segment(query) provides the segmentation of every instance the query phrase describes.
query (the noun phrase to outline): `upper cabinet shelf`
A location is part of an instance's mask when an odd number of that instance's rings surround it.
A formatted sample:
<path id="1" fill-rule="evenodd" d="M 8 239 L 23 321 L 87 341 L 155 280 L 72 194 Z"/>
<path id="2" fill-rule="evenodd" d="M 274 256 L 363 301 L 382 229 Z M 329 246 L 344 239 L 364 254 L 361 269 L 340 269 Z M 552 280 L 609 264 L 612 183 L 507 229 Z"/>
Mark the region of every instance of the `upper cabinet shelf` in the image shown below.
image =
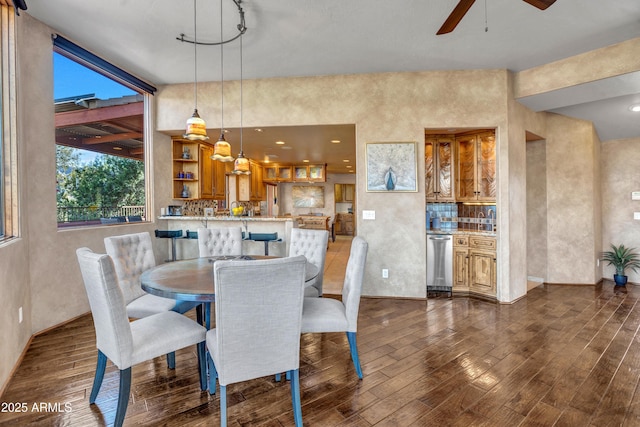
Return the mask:
<path id="1" fill-rule="evenodd" d="M 296 165 L 289 165 L 272 164 L 263 166 L 264 174 L 263 178 L 265 182 L 326 182 L 326 164 Z"/>

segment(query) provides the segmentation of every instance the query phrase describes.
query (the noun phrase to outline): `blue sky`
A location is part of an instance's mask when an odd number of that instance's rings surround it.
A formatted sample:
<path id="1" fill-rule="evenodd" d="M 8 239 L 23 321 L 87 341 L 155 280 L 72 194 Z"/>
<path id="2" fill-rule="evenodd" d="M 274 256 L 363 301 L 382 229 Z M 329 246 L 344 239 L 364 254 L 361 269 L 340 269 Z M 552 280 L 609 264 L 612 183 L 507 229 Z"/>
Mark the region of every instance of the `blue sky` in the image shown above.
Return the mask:
<path id="1" fill-rule="evenodd" d="M 63 98 L 92 93 L 95 93 L 97 98 L 104 99 L 136 94 L 136 92 L 114 81 L 59 54 L 54 52 L 54 99 Z"/>
<path id="2" fill-rule="evenodd" d="M 137 93 L 127 87 L 67 58 L 64 56 L 54 52 L 53 54 L 54 66 L 54 99 L 64 98 L 88 94 L 95 94 L 96 98 L 105 99 L 135 94 Z M 89 163 L 93 161 L 98 154 L 96 153 L 84 150 L 78 150 L 80 153 L 80 161 L 83 163 Z"/>

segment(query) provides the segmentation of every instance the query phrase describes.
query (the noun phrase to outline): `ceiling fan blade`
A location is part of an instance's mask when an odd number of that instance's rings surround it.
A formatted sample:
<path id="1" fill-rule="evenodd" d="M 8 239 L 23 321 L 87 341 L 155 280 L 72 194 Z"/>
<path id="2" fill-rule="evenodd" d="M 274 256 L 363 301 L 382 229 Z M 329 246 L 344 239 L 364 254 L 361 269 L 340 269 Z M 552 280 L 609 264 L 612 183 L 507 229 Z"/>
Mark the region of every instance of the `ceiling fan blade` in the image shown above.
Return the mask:
<path id="1" fill-rule="evenodd" d="M 436 34 L 439 35 L 449 33 L 455 29 L 458 24 L 465 15 L 471 6 L 474 4 L 475 0 L 460 0 L 459 2 L 451 13 Z"/>
<path id="2" fill-rule="evenodd" d="M 533 6 L 541 10 L 545 10 L 553 4 L 554 4 L 556 0 L 524 0 L 524 1 Z"/>

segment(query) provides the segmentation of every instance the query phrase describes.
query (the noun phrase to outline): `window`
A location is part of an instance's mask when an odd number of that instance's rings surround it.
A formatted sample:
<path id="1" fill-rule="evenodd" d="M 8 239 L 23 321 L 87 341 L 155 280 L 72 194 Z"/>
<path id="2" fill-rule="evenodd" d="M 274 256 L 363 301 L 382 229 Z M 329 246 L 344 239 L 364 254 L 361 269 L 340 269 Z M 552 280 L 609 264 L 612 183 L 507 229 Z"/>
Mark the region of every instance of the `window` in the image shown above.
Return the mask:
<path id="1" fill-rule="evenodd" d="M 16 123 L 16 106 L 15 38 L 14 15 L 13 8 L 2 5 L 0 10 L 0 122 L 2 131 L 0 135 L 0 241 L 4 241 L 18 235 L 18 229 L 17 146 Z"/>
<path id="2" fill-rule="evenodd" d="M 146 129 L 148 119 L 147 109 L 148 99 L 156 89 L 90 53 L 60 36 L 54 36 L 54 95 L 56 132 L 57 214 L 58 227 L 98 225 L 146 220 L 148 209 L 146 159 L 148 140 Z"/>

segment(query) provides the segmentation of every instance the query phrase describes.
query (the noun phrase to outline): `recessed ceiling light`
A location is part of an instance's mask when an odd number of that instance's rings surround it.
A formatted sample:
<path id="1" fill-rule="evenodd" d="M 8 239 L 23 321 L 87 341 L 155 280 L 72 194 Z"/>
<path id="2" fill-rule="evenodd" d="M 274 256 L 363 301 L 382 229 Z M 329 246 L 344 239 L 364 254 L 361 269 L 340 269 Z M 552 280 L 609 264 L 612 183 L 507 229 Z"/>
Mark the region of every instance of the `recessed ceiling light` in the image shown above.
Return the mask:
<path id="1" fill-rule="evenodd" d="M 303 159 L 304 164 L 305 163 L 309 163 L 310 161 L 307 159 Z"/>
<path id="2" fill-rule="evenodd" d="M 634 104 L 629 107 L 629 110 L 633 112 L 640 112 L 640 104 Z"/>
<path id="3" fill-rule="evenodd" d="M 342 142 L 339 140 L 331 140 L 331 143 L 336 144 L 338 144 Z"/>
<path id="4" fill-rule="evenodd" d="M 260 128 L 255 128 L 257 129 L 253 129 L 257 132 L 261 132 L 264 130 Z"/>
<path id="5" fill-rule="evenodd" d="M 283 141 L 276 141 L 275 144 L 279 145 L 283 145 L 286 143 Z"/>
<path id="6" fill-rule="evenodd" d="M 115 146 L 114 145 L 113 150 L 118 150 L 118 151 L 122 150 L 122 148 L 117 146 Z"/>
<path id="7" fill-rule="evenodd" d="M 284 150 L 290 150 L 294 147 L 288 146 L 282 146 L 281 149 Z"/>
<path id="8" fill-rule="evenodd" d="M 348 159 L 343 159 L 343 162 L 347 163 L 351 160 Z"/>
<path id="9" fill-rule="evenodd" d="M 352 168 L 352 166 L 351 165 L 347 165 L 346 168 Z"/>

